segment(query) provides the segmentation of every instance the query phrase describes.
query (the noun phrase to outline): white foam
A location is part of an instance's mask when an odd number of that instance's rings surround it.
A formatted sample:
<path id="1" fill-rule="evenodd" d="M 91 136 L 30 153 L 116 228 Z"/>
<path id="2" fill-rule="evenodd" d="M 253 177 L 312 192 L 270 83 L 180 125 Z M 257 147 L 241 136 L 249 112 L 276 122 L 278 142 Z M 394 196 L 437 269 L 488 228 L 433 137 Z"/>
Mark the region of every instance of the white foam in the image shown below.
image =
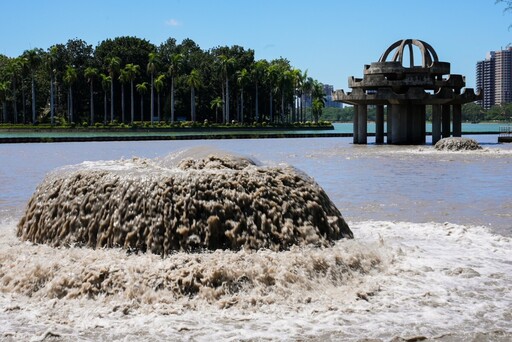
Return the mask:
<path id="1" fill-rule="evenodd" d="M 211 254 L 205 259 L 200 255 L 189 257 L 179 254 L 174 257 L 184 262 L 198 257 L 203 262 L 211 258 L 223 268 L 239 262 L 249 269 L 272 272 L 277 280 L 275 285 L 264 286 L 211 300 L 206 297 L 172 297 L 170 293 L 137 293 L 137 274 L 156 272 L 170 261 L 149 255 L 130 255 L 118 250 L 55 249 L 18 242 L 14 235 L 16 222 L 9 220 L 0 223 L 0 308 L 0 336 L 14 340 L 27 340 L 53 333 L 70 340 L 218 340 L 261 339 L 292 340 L 314 338 L 320 339 L 357 340 L 367 337 L 389 340 L 395 336 L 417 336 L 436 337 L 447 334 L 462 335 L 500 331 L 512 336 L 512 256 L 512 242 L 510 238 L 490 234 L 485 227 L 461 226 L 448 223 L 352 222 L 350 226 L 357 238 L 352 241 L 341 241 L 330 249 L 303 249 L 281 254 L 267 251 L 250 254 L 243 252 L 222 252 Z M 84 267 L 98 268 L 124 265 L 128 279 L 127 286 L 132 292 L 89 299 L 85 297 L 54 299 L 35 293 L 29 298 L 6 287 L 6 277 L 21 274 L 36 264 L 54 269 L 55 282 L 67 272 Z M 353 272 L 341 282 L 332 281 L 328 276 L 316 275 L 286 279 L 286 272 L 304 272 L 309 269 L 299 264 L 319 260 L 333 260 L 334 256 L 350 259 L 351 254 L 357 262 L 379 259 L 380 263 L 367 269 L 367 273 Z"/>

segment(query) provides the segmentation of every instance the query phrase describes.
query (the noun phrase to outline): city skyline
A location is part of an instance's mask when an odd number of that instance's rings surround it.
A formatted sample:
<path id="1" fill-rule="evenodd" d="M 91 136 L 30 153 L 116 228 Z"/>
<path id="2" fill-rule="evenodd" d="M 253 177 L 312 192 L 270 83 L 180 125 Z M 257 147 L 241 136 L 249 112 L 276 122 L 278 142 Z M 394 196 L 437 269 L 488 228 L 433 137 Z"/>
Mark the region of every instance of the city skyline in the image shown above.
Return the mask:
<path id="1" fill-rule="evenodd" d="M 137 36 L 158 45 L 171 36 L 179 41 L 189 37 L 205 50 L 219 46 L 238 45 L 255 50 L 255 59 L 287 58 L 294 67 L 307 71 L 310 76 L 337 89 L 348 89 L 347 80 L 349 76 L 362 77 L 364 65 L 378 60 L 386 48 L 395 41 L 406 38 L 421 39 L 431 44 L 437 52 L 440 60 L 451 63 L 452 73 L 466 76 L 466 87 L 476 87 L 475 63 L 485 58 L 487 52 L 504 48 L 511 42 L 509 26 L 512 21 L 512 13 L 503 13 L 505 6 L 491 1 L 467 2 L 434 0 L 428 3 L 416 3 L 400 0 L 377 2 L 368 0 L 349 3 L 328 0 L 315 3 L 303 1 L 281 1 L 277 3 L 267 0 L 256 3 L 228 0 L 213 3 L 204 0 L 186 1 L 151 1 L 142 5 L 134 1 L 90 1 L 86 4 L 60 0 L 40 1 L 21 0 L 2 4 L 3 13 L 12 13 L 0 22 L 0 30 L 8 33 L 0 36 L 0 54 L 15 57 L 32 48 L 48 49 L 52 44 L 65 43 L 70 39 L 79 38 L 94 46 L 106 39 L 122 36 Z M 474 25 L 476 16 L 479 24 Z"/>

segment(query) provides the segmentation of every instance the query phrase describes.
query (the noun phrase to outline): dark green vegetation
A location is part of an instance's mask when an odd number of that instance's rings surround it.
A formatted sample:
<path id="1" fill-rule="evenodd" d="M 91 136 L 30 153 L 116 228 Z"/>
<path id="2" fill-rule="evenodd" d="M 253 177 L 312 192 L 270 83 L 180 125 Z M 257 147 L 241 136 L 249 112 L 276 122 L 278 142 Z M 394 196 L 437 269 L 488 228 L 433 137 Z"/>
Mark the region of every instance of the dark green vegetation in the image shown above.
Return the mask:
<path id="1" fill-rule="evenodd" d="M 476 103 L 468 103 L 463 105 L 462 110 L 462 119 L 466 122 L 489 122 L 500 121 L 507 122 L 512 121 L 512 104 L 497 105 L 487 110 L 484 109 Z M 347 106 L 342 109 L 338 108 L 324 108 L 323 110 L 322 119 L 327 121 L 350 122 L 353 120 L 353 107 Z M 368 109 L 368 119 L 371 121 L 375 121 L 375 107 L 370 106 Z M 427 121 L 431 121 L 431 114 L 432 116 L 431 106 L 426 106 L 426 113 Z"/>
<path id="2" fill-rule="evenodd" d="M 119 127 L 134 127 L 160 125 L 171 125 L 178 121 L 187 121 L 204 124 L 219 123 L 228 124 L 247 123 L 256 127 L 258 123 L 279 124 L 312 121 L 317 122 L 324 106 L 323 86 L 304 72 L 291 66 L 288 60 L 281 58 L 271 61 L 254 59 L 254 51 L 238 46 L 225 46 L 202 50 L 193 40 L 185 39 L 179 44 L 172 38 L 157 46 L 146 40 L 133 37 L 119 37 L 102 41 L 95 48 L 80 39 L 69 40 L 66 44 L 56 44 L 45 50 L 38 48 L 25 51 L 20 57 L 12 58 L 0 55 L 0 123 L 9 124 L 26 123 L 67 127 L 102 126 Z"/>

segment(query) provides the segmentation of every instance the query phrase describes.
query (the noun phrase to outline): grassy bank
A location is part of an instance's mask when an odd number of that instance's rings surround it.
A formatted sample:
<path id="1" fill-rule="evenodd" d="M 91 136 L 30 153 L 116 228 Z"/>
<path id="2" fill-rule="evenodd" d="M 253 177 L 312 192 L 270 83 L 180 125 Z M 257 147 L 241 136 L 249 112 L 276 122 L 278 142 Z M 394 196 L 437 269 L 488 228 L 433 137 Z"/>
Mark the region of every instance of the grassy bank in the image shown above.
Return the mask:
<path id="1" fill-rule="evenodd" d="M 207 130 L 297 130 L 330 130 L 334 129 L 332 123 L 327 121 L 323 121 L 316 123 L 312 122 L 296 123 L 281 123 L 255 122 L 250 124 L 244 123 L 231 123 L 223 124 L 204 122 L 194 122 L 186 121 L 170 123 L 171 122 L 135 122 L 132 124 L 122 124 L 116 122 L 104 124 L 102 123 L 97 123 L 90 125 L 86 122 L 79 125 L 74 123 L 61 125 L 39 124 L 0 124 L 0 131 L 93 131 L 165 131 L 170 130 L 174 131 Z"/>

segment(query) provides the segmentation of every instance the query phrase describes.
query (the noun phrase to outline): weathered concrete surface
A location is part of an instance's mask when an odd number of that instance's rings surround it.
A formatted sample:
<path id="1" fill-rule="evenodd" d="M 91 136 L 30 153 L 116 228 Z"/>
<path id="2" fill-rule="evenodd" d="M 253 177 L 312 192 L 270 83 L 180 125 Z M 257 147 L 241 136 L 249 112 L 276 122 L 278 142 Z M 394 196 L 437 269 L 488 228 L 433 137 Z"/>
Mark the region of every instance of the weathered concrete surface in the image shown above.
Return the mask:
<path id="1" fill-rule="evenodd" d="M 377 105 L 376 130 L 376 143 L 383 143 L 382 120 L 383 106 L 387 106 L 387 125 L 388 129 L 387 144 L 425 144 L 426 106 L 433 105 L 434 119 L 433 143 L 437 142 L 441 137 L 461 136 L 461 105 L 481 98 L 484 94 L 477 94 L 470 88 L 462 89 L 466 86 L 464 76 L 450 74 L 450 63 L 439 61 L 437 54 L 430 44 L 420 40 L 410 39 L 404 39 L 393 43 L 384 53 L 378 61 L 364 66 L 364 78 L 349 77 L 348 83 L 352 91 L 346 94 L 343 90 L 336 90 L 333 95 L 334 101 L 344 102 L 356 106 L 354 121 L 354 144 L 367 144 L 367 105 Z M 420 49 L 421 64 L 416 66 L 413 47 Z M 407 64 L 403 57 L 408 53 L 410 58 Z"/>

